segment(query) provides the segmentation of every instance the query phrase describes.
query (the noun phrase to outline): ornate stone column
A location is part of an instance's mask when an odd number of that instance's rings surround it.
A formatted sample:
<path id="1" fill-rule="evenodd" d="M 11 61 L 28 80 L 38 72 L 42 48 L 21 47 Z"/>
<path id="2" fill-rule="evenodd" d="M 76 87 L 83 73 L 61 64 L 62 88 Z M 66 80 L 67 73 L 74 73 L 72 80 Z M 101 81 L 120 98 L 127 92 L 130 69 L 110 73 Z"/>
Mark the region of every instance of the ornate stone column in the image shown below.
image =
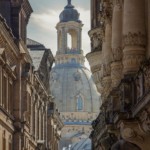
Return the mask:
<path id="1" fill-rule="evenodd" d="M 114 0 L 113 3 L 113 9 L 112 26 L 112 47 L 113 59 L 113 63 L 111 65 L 111 74 L 112 84 L 112 88 L 113 88 L 117 87 L 122 77 L 122 0 Z"/>
<path id="2" fill-rule="evenodd" d="M 145 17 L 145 4 L 143 0 L 125 0 L 124 3 L 123 22 L 123 47 L 124 45 L 123 54 L 123 64 L 124 68 L 123 70 L 124 74 L 130 74 L 135 72 L 138 71 L 141 61 L 143 61 L 143 60 L 145 56 L 146 38 Z"/>

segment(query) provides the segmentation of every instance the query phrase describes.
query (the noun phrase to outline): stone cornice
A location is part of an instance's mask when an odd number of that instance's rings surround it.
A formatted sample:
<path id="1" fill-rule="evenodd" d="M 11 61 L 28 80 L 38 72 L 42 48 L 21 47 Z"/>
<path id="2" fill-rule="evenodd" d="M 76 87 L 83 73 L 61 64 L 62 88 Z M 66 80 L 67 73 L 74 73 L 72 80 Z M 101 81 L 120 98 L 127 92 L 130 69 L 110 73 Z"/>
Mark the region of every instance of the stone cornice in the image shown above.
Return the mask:
<path id="1" fill-rule="evenodd" d="M 33 11 L 31 6 L 28 0 L 24 0 L 22 6 L 23 11 L 24 10 L 26 17 L 27 21 L 26 19 L 27 23 L 28 23 L 30 16 Z"/>
<path id="2" fill-rule="evenodd" d="M 59 22 L 56 26 L 56 28 L 57 30 L 62 28 L 67 27 L 67 28 L 71 27 L 76 28 L 74 27 L 78 28 L 82 28 L 84 26 L 82 25 L 84 24 L 80 23 L 74 21 L 71 21 L 67 22 Z"/>

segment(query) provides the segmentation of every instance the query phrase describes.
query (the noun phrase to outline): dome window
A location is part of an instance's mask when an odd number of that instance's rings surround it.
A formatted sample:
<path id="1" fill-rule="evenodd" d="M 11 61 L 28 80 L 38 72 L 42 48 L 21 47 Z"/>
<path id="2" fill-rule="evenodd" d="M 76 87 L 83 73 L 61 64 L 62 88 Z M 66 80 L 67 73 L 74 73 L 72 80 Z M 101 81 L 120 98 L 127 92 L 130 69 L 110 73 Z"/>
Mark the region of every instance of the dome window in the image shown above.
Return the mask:
<path id="1" fill-rule="evenodd" d="M 81 96 L 80 95 L 77 99 L 77 111 L 82 111 L 83 109 L 83 100 Z"/>

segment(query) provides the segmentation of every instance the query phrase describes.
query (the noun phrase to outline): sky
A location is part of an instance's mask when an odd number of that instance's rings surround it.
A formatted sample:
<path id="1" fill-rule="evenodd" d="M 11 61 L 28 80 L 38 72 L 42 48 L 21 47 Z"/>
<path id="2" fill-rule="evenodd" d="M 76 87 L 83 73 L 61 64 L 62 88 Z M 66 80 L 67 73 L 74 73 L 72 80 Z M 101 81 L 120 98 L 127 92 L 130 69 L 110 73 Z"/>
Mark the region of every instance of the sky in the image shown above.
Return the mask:
<path id="1" fill-rule="evenodd" d="M 51 49 L 54 56 L 55 56 L 57 49 L 57 36 L 56 25 L 59 21 L 59 15 L 67 4 L 67 0 L 29 0 L 34 12 L 33 12 L 29 21 L 28 28 L 27 27 L 28 38 L 30 38 L 40 43 L 45 45 L 46 48 L 50 48 Z M 82 50 L 84 51 L 84 55 L 86 55 L 89 51 L 90 53 L 90 40 L 88 34 L 89 29 L 90 31 L 90 0 L 72 0 L 72 6 L 73 4 L 80 14 L 80 19 L 84 25 L 83 27 L 82 34 Z M 86 62 L 86 66 L 88 66 L 87 60 Z"/>

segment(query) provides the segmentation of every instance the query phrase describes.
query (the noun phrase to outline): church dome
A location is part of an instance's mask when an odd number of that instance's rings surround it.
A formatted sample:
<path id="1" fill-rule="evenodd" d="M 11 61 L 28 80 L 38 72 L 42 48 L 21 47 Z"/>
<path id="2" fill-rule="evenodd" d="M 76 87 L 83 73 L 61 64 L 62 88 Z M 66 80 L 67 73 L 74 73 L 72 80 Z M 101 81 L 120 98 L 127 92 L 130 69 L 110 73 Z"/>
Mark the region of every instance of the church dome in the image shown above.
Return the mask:
<path id="1" fill-rule="evenodd" d="M 73 63 L 75 62 L 71 62 L 69 63 L 57 65 L 52 69 L 51 74 L 50 85 L 52 94 L 55 98 L 56 103 L 58 108 L 59 108 L 60 112 L 98 112 L 99 110 L 99 95 L 97 91 L 90 72 L 85 66 L 78 64 Z"/>
<path id="2" fill-rule="evenodd" d="M 71 3 L 71 2 L 72 1 L 68 0 L 68 5 L 64 7 L 64 9 L 61 13 L 59 17 L 60 18 L 60 22 L 65 22 L 72 21 L 81 22 L 79 19 L 80 14 L 78 12 Z"/>

